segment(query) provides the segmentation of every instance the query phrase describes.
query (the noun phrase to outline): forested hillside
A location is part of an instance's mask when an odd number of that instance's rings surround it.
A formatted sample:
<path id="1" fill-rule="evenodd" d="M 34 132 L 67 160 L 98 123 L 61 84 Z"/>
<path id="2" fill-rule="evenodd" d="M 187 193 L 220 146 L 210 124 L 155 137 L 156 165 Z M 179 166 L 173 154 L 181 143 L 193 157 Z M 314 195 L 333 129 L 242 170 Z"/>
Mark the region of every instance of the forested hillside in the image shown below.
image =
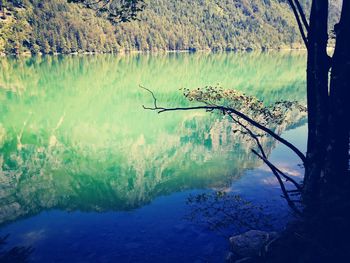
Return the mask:
<path id="1" fill-rule="evenodd" d="M 28 51 L 35 53 L 110 52 L 120 52 L 136 50 L 145 51 L 174 50 L 201 50 L 205 49 L 217 51 L 221 50 L 285 48 L 302 47 L 298 31 L 291 11 L 285 0 L 185 0 L 179 1 L 157 0 L 148 0 L 146 9 L 140 15 L 140 21 L 135 21 L 114 26 L 108 21 L 99 17 L 91 10 L 84 9 L 74 4 L 68 4 L 66 0 L 7 0 L 2 2 L 0 9 L 0 53 L 9 53 L 16 54 Z M 333 14 L 331 20 L 339 14 L 339 4 L 332 4 Z M 304 5 L 307 10 L 309 1 L 305 0 Z"/>

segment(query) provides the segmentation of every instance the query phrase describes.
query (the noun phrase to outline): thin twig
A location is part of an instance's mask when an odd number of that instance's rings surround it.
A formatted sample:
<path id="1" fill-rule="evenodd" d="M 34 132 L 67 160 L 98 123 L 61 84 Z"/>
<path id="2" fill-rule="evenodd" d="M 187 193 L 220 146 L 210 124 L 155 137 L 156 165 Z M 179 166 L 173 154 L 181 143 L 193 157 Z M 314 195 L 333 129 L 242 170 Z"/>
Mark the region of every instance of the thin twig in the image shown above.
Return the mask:
<path id="1" fill-rule="evenodd" d="M 252 148 L 252 152 L 265 162 L 265 163 L 271 170 L 277 179 L 280 185 L 280 187 L 285 198 L 286 199 L 288 204 L 291 208 L 297 215 L 301 215 L 302 214 L 300 210 L 296 207 L 295 203 L 291 200 L 283 182 L 280 176 L 276 170 L 274 168 L 270 161 L 269 161 Z"/>
<path id="2" fill-rule="evenodd" d="M 232 120 L 245 129 L 248 133 L 255 141 L 261 153 L 263 158 L 268 159 L 266 154 L 263 148 L 257 135 L 254 133 L 245 125 L 237 119 L 236 119 L 231 115 L 229 114 Z M 284 173 L 274 165 L 271 162 L 271 164 L 276 171 L 283 177 L 287 180 L 294 184 L 298 191 L 301 191 L 301 186 L 292 178 Z"/>
<path id="3" fill-rule="evenodd" d="M 139 87 L 147 91 L 152 94 L 154 104 L 154 108 L 158 108 L 157 105 L 157 100 L 153 92 L 147 88 L 142 86 L 143 85 L 139 85 Z"/>

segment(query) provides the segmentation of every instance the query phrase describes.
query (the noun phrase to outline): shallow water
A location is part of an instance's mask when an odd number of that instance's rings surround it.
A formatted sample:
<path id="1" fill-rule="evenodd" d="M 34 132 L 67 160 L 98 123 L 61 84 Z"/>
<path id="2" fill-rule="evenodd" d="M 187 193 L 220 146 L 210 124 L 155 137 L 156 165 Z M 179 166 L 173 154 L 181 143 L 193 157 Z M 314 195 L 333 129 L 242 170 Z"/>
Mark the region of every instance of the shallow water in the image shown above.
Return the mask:
<path id="1" fill-rule="evenodd" d="M 288 53 L 240 54 L 229 53 L 225 54 L 183 54 L 116 56 L 71 56 L 18 59 L 0 58 L 0 237 L 9 234 L 8 246 L 30 246 L 35 249 L 29 260 L 36 262 L 222 262 L 228 248 L 227 239 L 221 235 L 185 218 L 191 209 L 186 202 L 188 195 L 219 190 L 239 194 L 258 204 L 264 204 L 273 216 L 273 229 L 280 229 L 291 215 L 281 196 L 277 183 L 266 167 L 249 152 L 254 145 L 232 132 L 232 124 L 222 116 L 199 111 L 159 113 L 142 109 L 142 105 L 152 105 L 152 98 L 139 85 L 152 89 L 157 96 L 159 105 L 170 106 L 186 106 L 191 104 L 182 95 L 180 88 L 192 89 L 217 84 L 228 89 L 236 89 L 258 97 L 268 104 L 283 99 L 305 102 L 305 53 Z M 274 161 L 297 178 L 302 174 L 296 157 L 272 140 L 264 140 L 264 145 Z M 294 114 L 287 124 L 279 126 L 277 131 L 304 150 L 306 131 L 305 119 Z"/>

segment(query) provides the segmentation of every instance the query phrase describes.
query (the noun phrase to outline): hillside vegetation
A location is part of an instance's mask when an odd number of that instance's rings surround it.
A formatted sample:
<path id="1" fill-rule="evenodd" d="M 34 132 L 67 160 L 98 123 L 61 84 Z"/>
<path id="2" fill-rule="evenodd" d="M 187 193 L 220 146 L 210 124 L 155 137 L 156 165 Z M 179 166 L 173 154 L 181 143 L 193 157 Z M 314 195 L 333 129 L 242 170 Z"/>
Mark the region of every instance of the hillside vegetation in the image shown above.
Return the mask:
<path id="1" fill-rule="evenodd" d="M 179 1 L 157 0 L 148 0 L 146 9 L 140 14 L 140 20 L 114 26 L 108 21 L 98 16 L 91 10 L 84 9 L 74 4 L 68 4 L 66 0 L 8 0 L 3 2 L 0 12 L 0 53 L 17 54 L 25 52 L 39 53 L 108 52 L 178 50 L 201 50 L 206 49 L 215 51 L 226 50 L 240 50 L 282 48 L 298 48 L 302 45 L 293 15 L 285 0 L 185 0 Z M 339 4 L 333 4 L 331 20 L 339 14 Z M 307 10 L 309 1 L 305 0 L 303 4 Z"/>

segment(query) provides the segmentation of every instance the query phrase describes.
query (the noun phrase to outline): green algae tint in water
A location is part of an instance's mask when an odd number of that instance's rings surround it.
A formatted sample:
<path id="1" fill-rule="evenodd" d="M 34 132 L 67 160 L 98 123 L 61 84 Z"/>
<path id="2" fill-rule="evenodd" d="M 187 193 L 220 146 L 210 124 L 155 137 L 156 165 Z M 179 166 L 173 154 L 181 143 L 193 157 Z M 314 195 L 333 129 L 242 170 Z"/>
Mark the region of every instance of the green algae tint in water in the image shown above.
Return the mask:
<path id="1" fill-rule="evenodd" d="M 173 205 L 174 200 L 185 200 L 184 196 L 154 202 L 157 197 L 199 189 L 227 189 L 247 171 L 258 167 L 262 164 L 249 153 L 253 145 L 232 132 L 230 122 L 220 116 L 199 111 L 157 114 L 143 109 L 142 104 L 152 105 L 152 99 L 148 93 L 139 88 L 140 84 L 154 91 L 161 106 L 187 106 L 191 104 L 181 95 L 180 87 L 190 89 L 219 84 L 224 88 L 241 90 L 248 94 L 257 96 L 267 103 L 283 99 L 305 101 L 305 54 L 224 54 L 190 54 L 115 56 L 51 57 L 20 59 L 0 58 L 0 223 L 3 227 L 2 233 L 11 233 L 14 237 L 14 244 L 28 244 L 37 248 L 32 260 L 38 262 L 59 261 L 58 251 L 69 249 L 60 242 L 56 251 L 47 253 L 47 247 L 36 243 L 24 242 L 23 233 L 30 233 L 31 220 L 39 220 L 37 224 L 46 226 L 42 240 L 56 237 L 49 222 L 51 214 L 41 214 L 49 210 L 94 212 L 96 222 L 112 222 L 110 214 L 101 212 L 114 212 L 113 216 L 124 211 L 133 210 L 112 220 L 128 221 L 139 212 L 140 219 L 136 224 L 144 230 L 148 216 L 155 217 L 163 215 L 162 221 L 153 220 L 160 229 L 164 225 L 166 231 L 166 216 L 156 209 L 152 209 L 153 203 L 161 202 L 164 208 Z M 68 254 L 63 260 L 103 261 L 98 252 L 89 258 L 78 252 Z M 302 117 L 293 115 L 291 124 L 278 127 L 280 133 L 303 124 Z M 142 261 L 137 258 L 128 258 L 127 248 L 120 248 L 119 241 L 108 249 L 127 253 L 118 261 Z M 195 260 L 199 255 L 174 252 L 171 256 L 188 261 Z M 84 249 L 84 238 L 68 236 Z M 267 139 L 264 143 L 270 153 L 276 143 Z M 83 212 L 76 220 L 82 224 L 90 220 Z M 73 215 L 60 213 L 57 217 L 69 221 Z M 119 229 L 110 227 L 107 231 L 122 236 Z M 174 218 L 182 215 L 183 211 L 168 213 Z M 71 225 L 66 221 L 59 226 L 70 230 Z M 107 256 L 107 262 L 118 255 L 123 256 L 117 253 Z M 105 238 L 94 237 L 96 242 L 104 243 Z M 172 237 L 179 241 L 184 234 L 180 233 Z M 142 212 L 146 204 L 152 211 Z M 204 248 L 190 247 L 195 252 Z M 154 256 L 152 262 L 163 258 Z M 157 248 L 162 249 L 163 243 L 159 243 Z M 181 205 L 181 210 L 186 210 L 186 206 Z M 147 251 L 149 256 L 155 251 Z M 135 243 L 142 247 L 144 243 Z"/>

